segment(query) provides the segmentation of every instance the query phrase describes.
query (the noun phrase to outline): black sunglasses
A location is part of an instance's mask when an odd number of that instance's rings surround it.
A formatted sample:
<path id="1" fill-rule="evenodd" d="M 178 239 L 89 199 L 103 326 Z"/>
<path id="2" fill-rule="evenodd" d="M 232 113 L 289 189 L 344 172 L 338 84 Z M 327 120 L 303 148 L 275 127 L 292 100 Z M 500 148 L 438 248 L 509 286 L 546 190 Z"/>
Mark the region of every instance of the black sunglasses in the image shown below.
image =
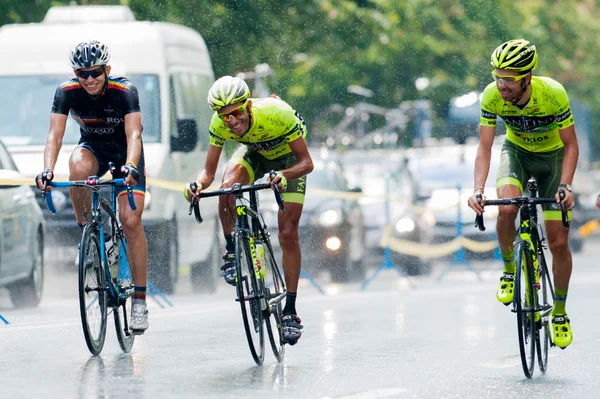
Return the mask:
<path id="1" fill-rule="evenodd" d="M 105 68 L 103 67 L 101 68 L 95 69 L 87 71 L 80 70 L 76 70 L 76 73 L 78 77 L 84 80 L 86 80 L 90 77 L 94 78 L 95 79 L 97 78 L 105 72 Z"/>

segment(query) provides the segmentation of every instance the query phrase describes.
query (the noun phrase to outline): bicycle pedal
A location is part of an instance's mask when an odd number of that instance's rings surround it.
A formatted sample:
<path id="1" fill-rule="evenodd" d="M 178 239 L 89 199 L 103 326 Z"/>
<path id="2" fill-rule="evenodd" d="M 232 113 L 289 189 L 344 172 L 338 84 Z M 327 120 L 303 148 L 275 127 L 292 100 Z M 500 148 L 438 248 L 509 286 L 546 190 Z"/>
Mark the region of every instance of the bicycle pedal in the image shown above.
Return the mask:
<path id="1" fill-rule="evenodd" d="M 145 332 L 145 330 L 130 330 L 131 334 L 132 335 L 136 336 L 143 335 Z"/>

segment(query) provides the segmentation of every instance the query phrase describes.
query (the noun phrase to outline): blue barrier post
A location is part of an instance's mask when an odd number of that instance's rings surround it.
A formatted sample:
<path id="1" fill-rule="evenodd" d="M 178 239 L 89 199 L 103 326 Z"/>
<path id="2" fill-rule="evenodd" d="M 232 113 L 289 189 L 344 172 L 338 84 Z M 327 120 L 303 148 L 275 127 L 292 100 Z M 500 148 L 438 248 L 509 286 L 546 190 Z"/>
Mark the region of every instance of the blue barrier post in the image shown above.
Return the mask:
<path id="1" fill-rule="evenodd" d="M 10 324 L 0 313 L 0 320 L 4 322 L 6 326 L 7 325 Z"/>
<path id="2" fill-rule="evenodd" d="M 131 280 L 131 273 L 125 250 L 122 244 L 119 248 L 119 272 L 118 276 L 120 280 Z M 173 305 L 159 289 L 149 280 L 147 280 L 147 295 L 155 301 L 162 309 L 165 306 L 157 299 L 156 295 L 162 298 L 169 306 L 173 307 Z"/>
<path id="3" fill-rule="evenodd" d="M 406 278 L 410 286 L 414 288 L 414 285 L 406 273 L 392 261 L 391 254 L 391 250 L 388 243 L 384 248 L 384 259 L 382 263 L 375 271 L 372 275 L 366 278 L 361 285 L 361 290 L 365 290 L 368 284 L 370 284 L 382 270 L 387 269 L 396 269 L 396 270 L 400 276 Z M 390 195 L 390 173 L 385 173 L 385 200 L 384 204 L 385 226 L 390 226 L 391 222 L 389 201 Z"/>
<path id="4" fill-rule="evenodd" d="M 476 274 L 478 280 L 482 280 L 480 276 L 478 271 L 472 267 L 467 257 L 465 248 L 461 246 L 454 254 L 452 262 L 446 267 L 439 276 L 437 280 L 441 280 L 449 270 L 449 269 L 454 268 L 457 266 L 462 266 Z M 461 199 L 461 185 L 457 185 L 457 190 L 458 197 L 457 204 L 457 211 L 456 234 L 457 237 L 463 237 L 463 225 L 461 207 L 462 206 Z"/>

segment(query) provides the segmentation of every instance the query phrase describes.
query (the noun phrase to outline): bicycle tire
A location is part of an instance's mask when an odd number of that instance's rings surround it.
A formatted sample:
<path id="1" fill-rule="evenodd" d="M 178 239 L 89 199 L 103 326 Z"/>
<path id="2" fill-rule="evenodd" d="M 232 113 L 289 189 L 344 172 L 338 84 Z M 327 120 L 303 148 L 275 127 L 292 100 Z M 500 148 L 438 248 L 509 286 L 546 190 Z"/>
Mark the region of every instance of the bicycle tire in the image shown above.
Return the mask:
<path id="1" fill-rule="evenodd" d="M 524 373 L 527 378 L 532 378 L 535 362 L 536 342 L 537 330 L 535 324 L 535 318 L 532 304 L 532 300 L 535 305 L 534 295 L 536 295 L 535 290 L 535 278 L 533 275 L 533 263 L 528 242 L 522 241 L 515 247 L 516 259 L 515 257 L 516 266 L 514 300 L 515 308 L 517 315 L 517 321 L 521 362 Z"/>
<path id="2" fill-rule="evenodd" d="M 246 335 L 251 354 L 257 365 L 263 364 L 265 351 L 263 313 L 262 314 L 260 297 L 263 293 L 262 286 L 259 286 L 259 282 L 251 255 L 249 240 L 236 233 L 236 285 L 237 299 L 240 303 L 242 316 Z"/>
<path id="3" fill-rule="evenodd" d="M 118 304 L 113 310 L 114 320 L 117 338 L 120 347 L 124 353 L 129 353 L 133 345 L 135 339 L 135 335 L 131 333 L 129 328 L 131 321 L 131 315 L 133 303 L 134 287 L 131 279 L 125 281 L 121 280 L 118 289 L 117 295 L 119 295 Z M 121 234 L 117 234 L 112 238 L 118 242 L 120 268 L 128 267 L 126 251 L 126 244 L 124 238 Z"/>
<path id="4" fill-rule="evenodd" d="M 543 252 L 540 249 L 538 261 L 540 270 L 541 298 L 540 309 L 541 307 L 541 328 L 538 335 L 538 344 L 537 348 L 539 367 L 542 374 L 546 373 L 548 366 L 548 353 L 549 347 L 553 345 L 552 336 L 553 332 L 551 324 L 551 312 L 553 308 L 553 291 L 552 282 Z"/>
<path id="5" fill-rule="evenodd" d="M 285 346 L 283 342 L 282 335 L 281 324 L 283 307 L 281 301 L 279 301 L 267 307 L 264 317 L 267 333 L 273 353 L 278 362 L 282 362 L 285 357 Z M 265 246 L 266 277 L 264 277 L 265 297 L 267 301 L 286 293 L 285 284 L 274 256 L 272 247 L 267 238 L 263 243 Z"/>
<path id="6" fill-rule="evenodd" d="M 79 253 L 79 273 L 78 284 L 80 311 L 83 331 L 86 343 L 90 352 L 94 355 L 98 355 L 102 350 L 104 345 L 106 333 L 107 311 L 106 278 L 106 272 L 101 261 L 100 243 L 98 231 L 93 224 L 88 224 L 84 229 L 80 244 Z"/>

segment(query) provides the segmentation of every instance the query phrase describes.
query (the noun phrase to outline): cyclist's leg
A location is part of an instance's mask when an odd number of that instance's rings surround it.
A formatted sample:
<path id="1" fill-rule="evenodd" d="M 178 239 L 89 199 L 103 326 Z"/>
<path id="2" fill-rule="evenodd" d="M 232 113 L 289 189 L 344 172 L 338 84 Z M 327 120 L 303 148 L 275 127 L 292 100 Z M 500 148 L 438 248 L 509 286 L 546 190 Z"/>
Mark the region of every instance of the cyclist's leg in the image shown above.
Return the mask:
<path id="1" fill-rule="evenodd" d="M 69 169 L 70 173 L 69 180 L 85 180 L 90 176 L 98 174 L 101 162 L 97 157 L 94 150 L 90 144 L 80 140 L 79 145 L 74 149 L 69 160 Z M 88 191 L 81 188 L 72 187 L 69 191 L 71 200 L 77 223 L 82 227 L 86 222 L 83 215 L 90 201 L 90 196 Z"/>
<path id="2" fill-rule="evenodd" d="M 147 269 L 148 259 L 148 246 L 142 223 L 142 215 L 144 207 L 144 203 L 146 187 L 145 166 L 144 154 L 142 152 L 137 168 L 140 173 L 140 179 L 133 188 L 134 200 L 136 206 L 136 210 L 131 209 L 125 188 L 121 189 L 118 196 L 119 208 L 119 217 L 127 243 L 127 253 L 134 285 L 134 292 L 131 321 L 131 329 L 137 332 L 143 332 L 149 327 L 146 304 Z M 126 153 L 121 153 L 119 159 L 115 160 L 115 178 L 125 177 L 119 168 L 126 162 Z"/>
<path id="3" fill-rule="evenodd" d="M 514 206 L 500 206 L 497 220 L 496 231 L 504 265 L 503 273 L 500 278 L 500 282 L 497 292 L 497 299 L 503 304 L 508 305 L 513 302 L 514 290 L 514 276 L 516 268 L 514 260 L 514 241 L 516 232 L 515 225 L 515 220 L 518 213 L 518 208 Z M 505 141 L 502 149 L 501 158 L 496 184 L 498 198 L 512 198 L 521 196 L 523 189 L 524 182 L 528 179 L 528 175 L 521 162 L 518 155 L 518 150 L 515 145 Z"/>
<path id="4" fill-rule="evenodd" d="M 235 196 L 220 196 L 218 211 L 226 243 L 226 251 L 223 257 L 224 263 L 221 268 L 221 275 L 229 285 L 235 285 L 235 244 L 232 235 L 235 212 Z M 237 183 L 244 185 L 254 181 L 259 161 L 256 153 L 245 146 L 240 146 L 227 165 L 222 180 L 221 188 L 228 188 Z"/>
<path id="5" fill-rule="evenodd" d="M 552 264 L 555 292 L 553 314 L 553 319 L 555 339 L 555 344 L 563 349 L 572 342 L 572 333 L 569 320 L 566 314 L 566 301 L 572 269 L 572 255 L 569 247 L 568 236 L 569 230 L 562 225 L 561 212 L 556 204 L 543 204 L 544 217 L 549 249 L 552 254 Z M 538 179 L 539 195 L 545 197 L 554 197 L 558 189 L 564 149 L 561 149 L 550 153 L 538 155 L 540 172 Z M 568 211 L 569 219 L 571 219 L 571 211 Z"/>
<path id="6" fill-rule="evenodd" d="M 297 290 L 301 267 L 301 254 L 298 228 L 303 206 L 306 187 L 306 176 L 298 179 L 288 181 L 286 191 L 282 193 L 285 204 L 286 211 L 278 214 L 279 241 L 282 251 L 282 264 L 287 291 L 286 303 L 282 312 L 282 337 L 284 342 L 293 345 L 297 342 L 304 330 L 300 319 L 297 315 L 296 306 Z M 271 170 L 284 170 L 298 163 L 296 157 L 291 153 L 274 160 L 261 159 L 259 171 L 263 174 Z"/>

